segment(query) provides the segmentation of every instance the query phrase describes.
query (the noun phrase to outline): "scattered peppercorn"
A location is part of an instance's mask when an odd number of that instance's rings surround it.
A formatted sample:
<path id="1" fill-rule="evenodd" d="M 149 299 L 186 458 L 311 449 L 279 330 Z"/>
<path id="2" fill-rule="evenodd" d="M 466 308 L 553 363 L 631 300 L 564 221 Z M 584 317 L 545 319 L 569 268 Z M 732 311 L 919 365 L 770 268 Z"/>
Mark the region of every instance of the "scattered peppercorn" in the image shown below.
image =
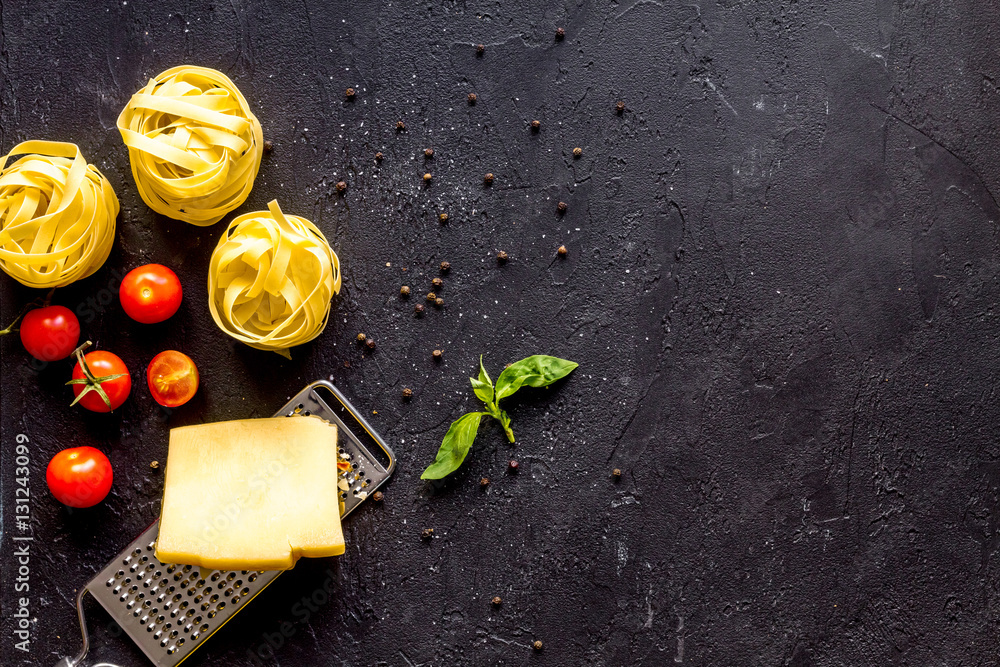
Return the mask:
<path id="1" fill-rule="evenodd" d="M 376 343 L 374 339 L 369 338 L 365 343 L 368 349 L 373 351 L 376 347 Z"/>
<path id="2" fill-rule="evenodd" d="M 502 600 L 500 596 L 496 596 L 494 597 L 493 597 L 491 603 L 495 606 L 499 606 L 502 602 Z"/>
<path id="3" fill-rule="evenodd" d="M 498 262 L 502 263 L 506 262 L 508 258 L 508 254 L 504 251 L 502 250 L 497 253 L 496 257 L 498 261 Z"/>
<path id="4" fill-rule="evenodd" d="M 440 270 L 442 273 L 446 273 L 449 271 L 451 267 L 450 262 L 446 261 L 442 261 L 440 264 Z"/>
<path id="5" fill-rule="evenodd" d="M 404 125 L 403 121 L 398 121 L 396 125 L 396 130 L 399 131 L 404 131 L 406 128 L 405 123 Z"/>
<path id="6" fill-rule="evenodd" d="M 376 152 L 375 157 L 376 161 L 380 162 L 382 161 L 384 157 L 382 152 Z"/>
<path id="7" fill-rule="evenodd" d="M 436 360 L 440 360 L 442 357 L 443 352 L 439 349 L 435 349 L 432 353 L 433 358 Z"/>
<path id="8" fill-rule="evenodd" d="M 513 472 L 517 472 L 518 468 L 519 468 L 519 464 L 517 460 L 511 459 L 509 462 L 508 467 L 509 471 L 513 473 Z"/>
<path id="9" fill-rule="evenodd" d="M 427 148 L 424 150 L 424 154 L 426 158 L 432 158 L 434 155 L 434 149 L 432 148 Z"/>
<path id="10" fill-rule="evenodd" d="M 384 496 L 383 492 L 379 491 L 376 491 L 373 495 L 372 497 L 375 502 L 381 502 L 384 500 Z"/>
<path id="11" fill-rule="evenodd" d="M 557 40 L 562 40 L 565 36 L 565 32 L 564 28 L 560 27 L 559 26 L 556 30 L 555 36 Z"/>
<path id="12" fill-rule="evenodd" d="M 426 301 L 432 302 L 437 298 L 435 293 L 433 292 L 429 292 L 426 297 Z"/>
<path id="13" fill-rule="evenodd" d="M 272 141 L 270 140 L 266 140 L 265 142 L 264 140 L 263 148 L 264 152 L 269 153 L 273 152 L 274 145 Z"/>
<path id="14" fill-rule="evenodd" d="M 583 155 L 582 154 L 582 148 L 578 147 L 577 147 L 573 149 L 573 155 L 576 159 Z"/>
<path id="15" fill-rule="evenodd" d="M 444 223 L 448 221 L 449 217 L 447 213 L 440 213 L 438 217 L 439 217 L 440 222 Z"/>
<path id="16" fill-rule="evenodd" d="M 357 342 L 362 343 L 366 340 L 366 334 L 362 333 L 358 333 L 356 337 Z"/>
<path id="17" fill-rule="evenodd" d="M 156 470 L 159 468 L 159 462 L 156 460 L 152 460 L 149 465 L 151 469 Z"/>
<path id="18" fill-rule="evenodd" d="M 487 173 L 484 177 L 484 184 L 488 186 L 492 185 L 494 180 L 494 175 L 491 173 Z"/>
<path id="19" fill-rule="evenodd" d="M 439 289 L 443 287 L 443 281 L 440 277 L 436 277 L 432 279 L 432 283 L 434 287 Z"/>
<path id="20" fill-rule="evenodd" d="M 407 387 L 402 390 L 402 397 L 407 400 L 413 397 L 413 393 L 412 389 Z"/>
<path id="21" fill-rule="evenodd" d="M 530 124 L 532 130 L 536 132 L 540 129 L 540 121 L 536 119 L 537 120 L 532 120 Z"/>
<path id="22" fill-rule="evenodd" d="M 336 183 L 336 190 L 340 193 L 341 193 L 345 192 L 347 187 L 346 182 L 345 182 L 341 180 Z"/>
<path id="23" fill-rule="evenodd" d="M 423 304 L 417 303 L 414 307 L 414 311 L 417 316 L 422 315 L 424 312 L 425 308 Z"/>
<path id="24" fill-rule="evenodd" d="M 568 251 L 565 245 L 561 245 L 557 250 L 558 255 L 562 257 L 566 256 Z"/>
<path id="25" fill-rule="evenodd" d="M 535 640 L 533 644 L 533 648 L 537 651 L 541 651 L 543 647 L 543 644 L 541 640 Z"/>
<path id="26" fill-rule="evenodd" d="M 615 106 L 617 114 L 622 114 L 625 110 L 625 105 L 624 101 L 618 101 Z"/>
<path id="27" fill-rule="evenodd" d="M 557 205 L 557 210 L 559 213 L 563 213 L 567 210 L 568 206 L 565 202 L 560 201 Z"/>
<path id="28" fill-rule="evenodd" d="M 433 528 L 425 528 L 421 533 L 421 539 L 425 540 L 429 539 L 433 536 L 434 530 Z"/>
<path id="29" fill-rule="evenodd" d="M 350 99 L 354 98 L 355 94 L 355 90 L 351 87 L 348 87 L 345 92 L 346 98 Z"/>
<path id="30" fill-rule="evenodd" d="M 490 482 L 489 478 L 483 476 L 480 480 L 480 487 L 485 489 L 488 485 L 489 487 Z"/>
<path id="31" fill-rule="evenodd" d="M 428 172 L 423 175 L 423 180 L 428 183 L 432 180 L 432 174 Z"/>
<path id="32" fill-rule="evenodd" d="M 410 294 L 410 287 L 406 285 L 402 285 L 400 289 L 400 295 L 404 297 L 408 297 Z"/>
<path id="33" fill-rule="evenodd" d="M 615 468 L 612 473 L 612 474 L 616 481 L 621 478 L 622 472 L 619 468 Z"/>
<path id="34" fill-rule="evenodd" d="M 476 93 L 469 93 L 468 96 L 468 103 L 471 105 L 475 105 L 477 101 L 477 97 Z"/>
<path id="35" fill-rule="evenodd" d="M 484 44 L 479 43 L 476 47 L 476 52 L 479 56 L 483 55 L 485 48 Z"/>
<path id="36" fill-rule="evenodd" d="M 444 303 L 444 299 L 440 297 L 439 297 L 435 299 L 435 303 L 436 307 L 440 308 L 443 307 Z"/>

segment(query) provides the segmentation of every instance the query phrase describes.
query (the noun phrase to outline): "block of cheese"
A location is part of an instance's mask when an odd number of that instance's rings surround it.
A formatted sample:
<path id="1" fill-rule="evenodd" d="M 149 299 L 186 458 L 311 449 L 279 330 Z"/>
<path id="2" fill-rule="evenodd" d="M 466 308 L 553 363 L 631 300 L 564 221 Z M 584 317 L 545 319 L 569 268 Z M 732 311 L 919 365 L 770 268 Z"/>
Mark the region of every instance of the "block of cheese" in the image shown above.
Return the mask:
<path id="1" fill-rule="evenodd" d="M 320 557 L 344 554 L 345 546 L 341 525 L 337 465 L 337 427 L 315 417 L 300 416 L 239 420 L 175 428 L 170 431 L 164 492 L 155 556 L 164 563 L 185 564 L 220 570 L 267 570 L 291 568 L 299 557 Z"/>

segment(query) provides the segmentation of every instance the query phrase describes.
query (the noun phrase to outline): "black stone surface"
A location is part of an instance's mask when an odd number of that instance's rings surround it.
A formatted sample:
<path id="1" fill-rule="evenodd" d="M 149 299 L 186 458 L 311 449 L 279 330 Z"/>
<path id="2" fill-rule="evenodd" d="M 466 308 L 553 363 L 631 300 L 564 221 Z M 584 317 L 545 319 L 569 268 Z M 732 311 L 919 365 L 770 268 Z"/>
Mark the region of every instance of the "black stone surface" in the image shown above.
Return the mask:
<path id="1" fill-rule="evenodd" d="M 1000 449 L 996 441 L 998 246 L 999 7 L 991 2 L 694 0 L 557 3 L 509 2 L 90 2 L 5 0 L 0 7 L 0 143 L 5 151 L 28 137 L 72 141 L 107 175 L 123 203 L 113 255 L 96 275 L 57 292 L 56 302 L 83 309 L 85 335 L 129 362 L 136 382 L 131 400 L 111 417 L 67 408 L 69 361 L 33 369 L 16 339 L 2 340 L 0 471 L 3 517 L 0 663 L 47 666 L 78 649 L 73 591 L 157 516 L 163 477 L 147 464 L 164 459 L 170 426 L 267 415 L 312 379 L 332 377 L 396 448 L 401 464 L 383 503 L 360 509 L 345 526 L 349 549 L 343 558 L 301 562 L 190 658 L 190 665 L 987 665 L 997 661 Z M 205 282 L 209 256 L 225 223 L 202 229 L 152 214 L 137 195 L 115 119 L 131 94 L 157 72 L 185 62 L 217 68 L 234 78 L 275 144 L 242 211 L 261 210 L 271 198 L 322 227 L 343 261 L 344 285 L 326 333 L 287 360 L 233 343 L 208 316 Z M 463 468 L 438 490 L 419 481 L 450 421 L 476 405 L 468 383 L 481 353 L 494 376 L 509 361 L 544 351 L 582 364 L 562 386 L 511 401 L 517 446 L 488 424 Z M 69 512 L 47 495 L 44 468 L 57 450 L 86 443 L 108 452 L 116 470 L 112 496 L 93 510 Z M 122 272 L 149 261 L 168 264 L 182 277 L 186 300 L 177 317 L 157 327 L 129 322 L 114 297 Z M 15 650 L 15 438 L 28 436 L 31 454 L 30 653 Z M 168 415 L 154 405 L 141 379 L 150 357 L 167 347 L 187 351 L 200 366 L 203 386 L 194 402 Z M 94 660 L 139 667 L 146 659 L 90 604 Z M 0 275 L 0 319 L 7 321 L 36 294 Z M 450 261 L 441 308 L 412 315 L 442 260 Z M 305 617 L 297 605 L 332 575 L 340 594 Z M 359 331 L 378 340 L 373 354 L 352 342 Z M 519 475 L 505 473 L 511 456 L 521 461 Z"/>

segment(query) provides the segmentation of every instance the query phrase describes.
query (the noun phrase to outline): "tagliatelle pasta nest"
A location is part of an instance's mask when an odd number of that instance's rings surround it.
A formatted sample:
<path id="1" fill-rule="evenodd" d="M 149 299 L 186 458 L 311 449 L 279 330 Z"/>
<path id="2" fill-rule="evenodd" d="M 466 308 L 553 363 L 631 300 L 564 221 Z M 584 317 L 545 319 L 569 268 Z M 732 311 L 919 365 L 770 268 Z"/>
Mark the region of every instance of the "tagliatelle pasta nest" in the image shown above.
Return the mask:
<path id="1" fill-rule="evenodd" d="M 132 97 L 116 122 L 129 152 L 132 171 L 142 199 L 158 213 L 199 226 L 211 225 L 245 201 L 250 192 L 259 169 L 263 148 L 261 125 L 232 81 L 222 73 L 208 68 L 181 66 L 163 72 Z"/>
<path id="2" fill-rule="evenodd" d="M 64 286 L 92 274 L 101 267 L 109 255 L 114 239 L 119 202 L 110 184 L 97 168 L 88 164 L 75 144 L 45 141 L 27 141 L 16 146 L 0 161 L 0 269 L 26 286 L 40 288 Z M 24 156 L 8 166 L 12 156 Z"/>
<path id="3" fill-rule="evenodd" d="M 288 355 L 287 349 L 314 339 L 324 330 L 329 316 L 332 296 L 339 292 L 341 284 L 339 261 L 322 232 L 311 222 L 301 217 L 283 214 L 276 200 L 269 203 L 269 210 L 247 213 L 232 220 L 211 256 L 208 279 L 209 305 L 213 319 L 224 332 L 253 347 Z"/>

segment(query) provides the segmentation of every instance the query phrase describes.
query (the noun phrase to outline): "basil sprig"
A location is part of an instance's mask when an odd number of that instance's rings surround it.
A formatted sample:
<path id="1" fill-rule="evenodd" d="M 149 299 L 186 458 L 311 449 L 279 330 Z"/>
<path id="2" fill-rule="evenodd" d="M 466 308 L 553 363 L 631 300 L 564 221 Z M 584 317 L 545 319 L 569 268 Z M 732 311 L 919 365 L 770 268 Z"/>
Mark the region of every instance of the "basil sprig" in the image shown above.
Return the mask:
<path id="1" fill-rule="evenodd" d="M 546 355 L 533 355 L 510 365 L 501 373 L 494 386 L 480 356 L 479 378 L 470 378 L 474 393 L 485 404 L 485 411 L 466 414 L 453 422 L 445 435 L 434 461 L 421 475 L 421 479 L 442 479 L 459 468 L 470 450 L 477 434 L 483 416 L 488 416 L 497 419 L 501 424 L 510 443 L 515 442 L 509 415 L 499 407 L 499 401 L 512 395 L 524 386 L 535 387 L 546 387 L 572 372 L 579 365 L 574 362 Z"/>

